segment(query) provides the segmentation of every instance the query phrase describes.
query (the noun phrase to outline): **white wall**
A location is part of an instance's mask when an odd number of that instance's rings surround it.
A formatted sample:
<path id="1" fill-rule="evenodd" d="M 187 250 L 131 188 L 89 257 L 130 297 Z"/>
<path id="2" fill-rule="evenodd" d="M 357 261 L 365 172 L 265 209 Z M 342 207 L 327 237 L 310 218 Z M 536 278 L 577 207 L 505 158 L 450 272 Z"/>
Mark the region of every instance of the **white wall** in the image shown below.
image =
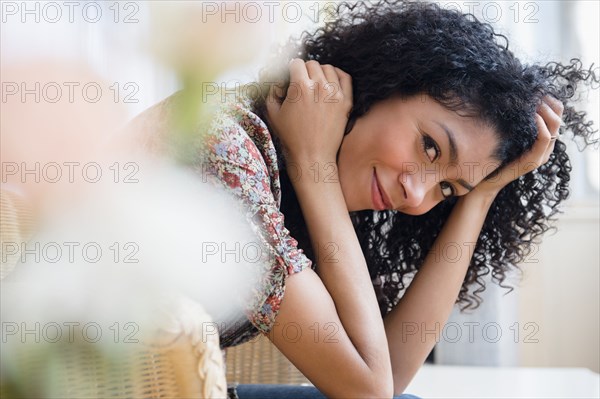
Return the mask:
<path id="1" fill-rule="evenodd" d="M 521 340 L 519 364 L 526 366 L 546 366 L 585 367 L 600 373 L 600 295 L 598 287 L 600 279 L 599 265 L 600 261 L 598 245 L 600 241 L 599 214 L 597 206 L 578 206 L 567 208 L 558 225 L 558 232 L 546 238 L 536 257 L 540 262 L 523 265 L 525 276 L 520 294 L 519 319 L 522 325 L 528 322 L 535 323 L 538 328 L 535 339 L 528 343 Z"/>

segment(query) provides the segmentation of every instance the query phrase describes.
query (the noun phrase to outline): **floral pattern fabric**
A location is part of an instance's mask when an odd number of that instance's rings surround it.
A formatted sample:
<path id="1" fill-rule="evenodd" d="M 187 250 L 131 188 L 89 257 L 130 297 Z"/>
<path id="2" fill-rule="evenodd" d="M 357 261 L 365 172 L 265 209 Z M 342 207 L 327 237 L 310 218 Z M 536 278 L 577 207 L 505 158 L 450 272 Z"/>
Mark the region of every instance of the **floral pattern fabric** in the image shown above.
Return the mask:
<path id="1" fill-rule="evenodd" d="M 247 217 L 253 230 L 259 238 L 268 256 L 268 263 L 264 263 L 260 272 L 261 280 L 259 285 L 246 307 L 248 320 L 252 326 L 230 328 L 220 331 L 222 346 L 229 346 L 247 341 L 259 332 L 268 333 L 274 324 L 285 290 L 285 281 L 288 276 L 313 266 L 284 225 L 284 215 L 280 212 L 281 198 L 281 190 L 276 152 L 270 133 L 265 123 L 251 111 L 250 99 L 239 95 L 221 104 L 205 137 L 203 150 L 199 160 L 203 163 L 202 170 L 214 184 L 223 186 L 245 205 Z"/>

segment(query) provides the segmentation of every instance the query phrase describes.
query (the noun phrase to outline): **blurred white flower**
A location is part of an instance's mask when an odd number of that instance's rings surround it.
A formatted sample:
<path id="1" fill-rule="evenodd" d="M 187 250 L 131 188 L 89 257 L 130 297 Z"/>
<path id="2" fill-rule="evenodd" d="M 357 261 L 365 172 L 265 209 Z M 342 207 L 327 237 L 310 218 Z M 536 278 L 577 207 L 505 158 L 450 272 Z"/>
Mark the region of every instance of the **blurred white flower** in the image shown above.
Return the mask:
<path id="1" fill-rule="evenodd" d="M 223 1 L 217 2 L 209 1 L 185 2 L 150 2 L 150 9 L 153 23 L 151 30 L 151 46 L 158 56 L 184 75 L 201 77 L 205 79 L 212 79 L 227 70 L 252 61 L 266 48 L 268 49 L 274 41 L 276 24 L 276 20 L 269 21 L 269 11 L 266 5 L 261 2 Z"/>
<path id="2" fill-rule="evenodd" d="M 22 255 L 23 264 L 17 265 L 12 275 L 2 283 L 2 321 L 28 320 L 41 323 L 70 321 L 95 322 L 105 326 L 115 323 L 135 323 L 140 326 L 149 325 L 165 298 L 182 296 L 200 303 L 215 320 L 225 320 L 232 314 L 241 315 L 242 303 L 247 300 L 265 265 L 259 257 L 263 255 L 257 240 L 234 200 L 191 172 L 163 162 L 139 159 L 134 162 L 139 172 L 134 176 L 138 182 L 128 184 L 107 179 L 88 186 L 80 192 L 79 200 L 62 208 L 53 205 L 51 214 L 42 215 L 41 231 L 28 242 Z"/>

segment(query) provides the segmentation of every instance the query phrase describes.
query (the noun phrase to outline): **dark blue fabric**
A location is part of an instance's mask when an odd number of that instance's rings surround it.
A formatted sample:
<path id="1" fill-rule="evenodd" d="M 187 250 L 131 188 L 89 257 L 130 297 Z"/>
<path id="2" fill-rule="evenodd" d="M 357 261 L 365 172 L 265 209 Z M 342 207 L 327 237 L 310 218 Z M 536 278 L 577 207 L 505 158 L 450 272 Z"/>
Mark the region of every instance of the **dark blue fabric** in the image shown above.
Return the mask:
<path id="1" fill-rule="evenodd" d="M 237 386 L 237 394 L 240 399 L 325 399 L 327 398 L 314 387 L 310 386 L 263 384 L 241 384 Z M 420 399 L 419 397 L 409 394 L 404 394 L 399 396 L 395 396 L 394 399 Z"/>

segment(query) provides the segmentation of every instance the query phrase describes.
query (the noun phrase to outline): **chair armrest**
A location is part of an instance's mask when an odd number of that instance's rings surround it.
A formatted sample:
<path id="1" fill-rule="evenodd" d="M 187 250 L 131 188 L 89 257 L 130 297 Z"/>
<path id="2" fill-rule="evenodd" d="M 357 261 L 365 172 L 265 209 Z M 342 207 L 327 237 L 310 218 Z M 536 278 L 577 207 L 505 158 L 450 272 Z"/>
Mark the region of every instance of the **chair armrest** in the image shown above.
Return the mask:
<path id="1" fill-rule="evenodd" d="M 223 357 L 220 348 L 218 335 L 215 331 L 213 321 L 200 304 L 186 298 L 179 298 L 165 305 L 161 310 L 157 320 L 160 324 L 153 334 L 142 342 L 150 348 L 158 349 L 171 359 L 172 363 L 175 367 L 175 374 L 180 383 L 182 397 L 227 398 L 227 387 Z"/>

